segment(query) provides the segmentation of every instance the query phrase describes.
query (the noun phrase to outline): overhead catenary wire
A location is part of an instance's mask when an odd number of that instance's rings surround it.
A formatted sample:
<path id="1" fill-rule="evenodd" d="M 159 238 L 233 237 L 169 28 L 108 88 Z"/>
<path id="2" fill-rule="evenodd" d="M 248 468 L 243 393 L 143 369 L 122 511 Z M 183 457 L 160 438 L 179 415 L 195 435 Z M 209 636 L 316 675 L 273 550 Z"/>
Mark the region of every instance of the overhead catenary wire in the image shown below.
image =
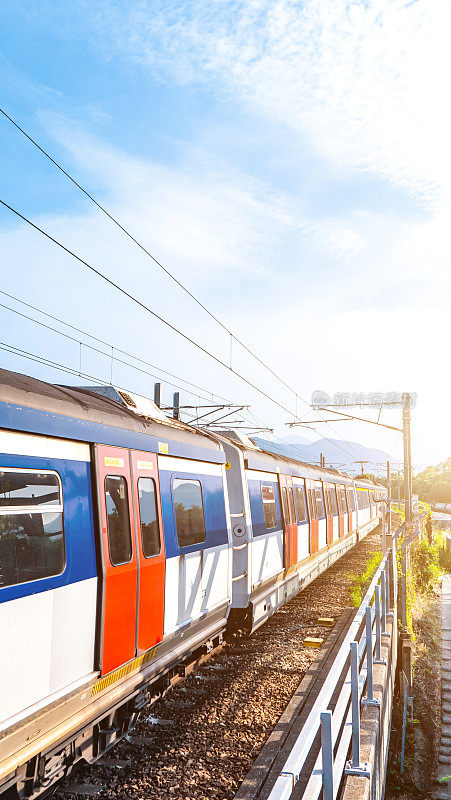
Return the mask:
<path id="1" fill-rule="evenodd" d="M 0 106 L 0 113 L 24 136 L 77 188 L 104 214 L 143 252 L 173 281 L 213 320 L 231 337 L 230 348 L 230 362 L 232 353 L 231 347 L 232 339 L 238 344 L 262 366 L 275 377 L 278 381 L 303 402 L 309 405 L 299 394 L 249 347 L 240 339 L 211 311 L 166 267 L 138 240 L 130 232 L 119 220 L 100 203 L 66 170 L 22 127 Z"/>
<path id="2" fill-rule="evenodd" d="M 132 294 L 120 286 L 71 250 L 37 225 L 3 200 L 0 199 L 0 203 L 10 211 L 82 264 L 153 316 L 166 325 L 173 331 L 181 336 L 226 369 L 231 372 L 249 386 L 263 396 L 287 413 L 294 417 L 293 412 L 258 386 L 250 381 L 243 375 L 231 367 L 197 342 L 188 336 L 132 295 Z M 336 442 L 332 442 L 328 439 L 329 442 L 337 447 L 348 455 L 344 449 Z M 71 374 L 78 374 L 78 370 L 73 370 Z M 39 363 L 45 363 L 44 359 Z"/>
<path id="3" fill-rule="evenodd" d="M 138 306 L 158 320 L 175 333 L 179 335 L 200 351 L 240 379 L 250 387 L 289 415 L 299 419 L 293 412 L 243 375 L 175 326 L 137 298 L 131 293 L 88 262 L 12 206 L 0 198 L 0 204 L 16 216 L 87 268 Z"/>
<path id="4" fill-rule="evenodd" d="M 157 379 L 161 379 L 160 375 L 150 372 L 111 354 L 111 350 L 125 355 L 176 379 L 206 393 L 208 397 L 183 387 L 171 381 L 166 381 L 173 387 L 185 391 L 194 396 L 207 400 L 214 398 L 230 403 L 228 399 L 211 393 L 206 389 L 183 379 L 124 350 L 80 328 L 68 323 L 36 306 L 26 302 L 7 292 L 0 289 L 0 293 L 36 312 L 57 322 L 107 347 L 110 352 L 106 352 L 49 325 L 3 303 L 0 303 L 0 307 L 86 348 L 98 353 L 108 359 L 112 358 L 116 362 Z M 65 365 L 61 365 L 36 354 L 25 355 L 28 351 L 22 351 L 22 356 L 54 368 L 82 377 L 86 377 L 99 383 L 104 383 L 104 381 L 95 376 L 87 375 L 79 369 L 71 368 Z M 1 349 L 12 348 L 8 351 L 13 353 L 15 346 L 4 342 Z M 279 437 L 271 435 L 272 438 L 285 446 L 290 445 Z M 259 420 L 257 426 L 267 429 L 266 425 Z M 250 412 L 256 422 L 257 418 L 254 413 Z M 314 431 L 319 435 L 319 431 Z"/>
<path id="5" fill-rule="evenodd" d="M 201 308 L 213 320 L 230 336 L 230 359 L 229 370 L 243 379 L 232 367 L 232 345 L 233 339 L 250 355 L 286 388 L 295 396 L 296 413 L 289 412 L 298 420 L 297 403 L 299 398 L 307 407 L 311 408 L 311 404 L 306 400 L 265 362 L 247 345 L 240 339 L 212 312 L 165 266 L 110 212 L 67 171 L 50 154 L 45 148 L 41 145 L 10 115 L 0 106 L 0 113 L 35 147 L 80 191 L 144 253 Z M 328 427 L 340 440 L 344 438 L 326 421 Z M 269 399 L 276 402 L 248 381 L 245 381 L 251 386 Z M 355 447 L 349 442 L 350 447 L 358 454 Z M 343 450 L 335 441 L 336 446 Z M 323 437 L 330 442 L 329 437 Z M 313 428 L 318 436 L 320 434 Z"/>
<path id="6" fill-rule="evenodd" d="M 110 352 L 106 352 L 49 325 L 3 303 L 0 303 L 0 307 L 26 319 L 59 335 L 102 355 L 109 359 L 143 373 L 159 380 L 166 380 L 169 385 L 206 401 L 215 398 L 229 404 L 231 401 L 168 371 L 118 347 L 60 319 L 0 289 L 0 293 L 63 325 L 107 347 Z M 113 353 L 120 353 L 165 375 L 175 379 L 178 383 L 173 382 L 167 378 L 162 378 L 160 374 L 156 374 L 142 369 L 134 364 L 119 358 Z M 180 386 L 180 383 L 186 384 L 199 391 L 193 391 L 184 386 Z"/>
<path id="7" fill-rule="evenodd" d="M 67 171 L 50 154 L 47 150 L 7 113 L 4 109 L 0 107 L 0 113 L 35 147 L 79 190 L 105 215 L 172 280 L 212 319 L 230 336 L 230 363 L 229 368 L 232 372 L 232 345 L 233 339 L 250 355 L 295 396 L 296 412 L 293 416 L 298 419 L 297 408 L 297 402 L 299 398 L 308 408 L 312 407 L 306 400 L 266 363 L 248 346 L 240 339 L 212 312 L 194 294 L 137 239 L 130 232 L 114 215 L 110 212 Z M 328 423 L 326 423 L 339 439 L 341 435 Z M 354 452 L 359 452 L 353 446 Z"/>

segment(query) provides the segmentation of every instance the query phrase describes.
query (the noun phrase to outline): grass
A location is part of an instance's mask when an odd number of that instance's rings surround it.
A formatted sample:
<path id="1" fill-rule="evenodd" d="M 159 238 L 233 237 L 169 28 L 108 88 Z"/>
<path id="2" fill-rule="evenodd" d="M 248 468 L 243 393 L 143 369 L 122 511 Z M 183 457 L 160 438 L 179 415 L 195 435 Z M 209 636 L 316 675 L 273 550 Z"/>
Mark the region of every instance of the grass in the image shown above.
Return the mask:
<path id="1" fill-rule="evenodd" d="M 366 562 L 364 570 L 361 574 L 355 574 L 351 576 L 350 592 L 352 605 L 357 608 L 361 605 L 365 592 L 374 574 L 382 560 L 382 552 L 377 552 Z"/>

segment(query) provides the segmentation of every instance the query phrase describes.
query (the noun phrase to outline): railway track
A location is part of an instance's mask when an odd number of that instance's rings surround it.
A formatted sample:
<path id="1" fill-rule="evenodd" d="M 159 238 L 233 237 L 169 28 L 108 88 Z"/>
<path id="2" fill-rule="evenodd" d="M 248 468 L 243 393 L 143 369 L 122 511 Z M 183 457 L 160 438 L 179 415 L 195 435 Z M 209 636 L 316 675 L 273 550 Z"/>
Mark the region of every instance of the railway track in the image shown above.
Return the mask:
<path id="1" fill-rule="evenodd" d="M 56 797 L 75 800 L 90 796 L 105 800 L 112 797 L 154 800 L 230 800 L 238 793 L 237 798 L 251 800 L 249 779 L 241 786 L 255 760 L 261 775 L 270 771 L 281 743 L 269 737 L 287 705 L 300 703 L 296 716 L 300 720 L 307 697 L 314 697 L 314 688 L 327 666 L 328 654 L 332 654 L 351 617 L 349 591 L 350 576 L 361 571 L 368 559 L 380 549 L 380 533 L 377 529 L 281 609 L 261 628 L 250 637 L 240 638 L 218 649 L 195 665 L 187 676 L 146 710 L 130 736 L 119 743 L 104 757 L 94 764 L 81 767 L 56 788 Z M 303 645 L 307 636 L 324 638 L 325 646 L 319 651 Z M 336 619 L 333 630 L 317 623 L 325 615 Z M 255 771 L 252 780 L 258 785 Z"/>

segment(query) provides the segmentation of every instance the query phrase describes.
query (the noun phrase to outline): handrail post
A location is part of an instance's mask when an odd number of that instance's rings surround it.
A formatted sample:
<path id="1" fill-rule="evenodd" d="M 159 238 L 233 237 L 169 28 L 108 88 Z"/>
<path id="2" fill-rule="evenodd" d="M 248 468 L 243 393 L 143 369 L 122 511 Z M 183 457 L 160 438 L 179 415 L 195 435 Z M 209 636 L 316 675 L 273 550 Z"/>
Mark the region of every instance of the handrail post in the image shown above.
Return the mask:
<path id="1" fill-rule="evenodd" d="M 362 765 L 360 762 L 360 708 L 359 685 L 359 643 L 355 641 L 350 643 L 351 679 L 351 698 L 352 730 L 352 760 L 346 765 L 345 774 L 350 775 L 363 775 L 369 777 L 369 770 L 367 764 Z"/>
<path id="2" fill-rule="evenodd" d="M 356 767 L 360 766 L 360 713 L 359 688 L 358 643 L 354 641 L 350 645 L 351 667 L 351 693 L 352 715 L 352 767 Z"/>
<path id="3" fill-rule="evenodd" d="M 385 574 L 383 570 L 381 573 L 381 632 L 383 636 L 386 632 L 386 587 Z"/>
<path id="4" fill-rule="evenodd" d="M 392 572 L 393 594 L 393 608 L 394 614 L 397 614 L 397 606 L 398 584 L 397 561 L 397 542 L 396 537 L 393 537 L 393 542 L 391 558 L 392 560 Z"/>
<path id="5" fill-rule="evenodd" d="M 391 603 L 390 570 L 390 561 L 388 556 L 385 567 L 386 599 L 386 615 L 391 618 Z"/>
<path id="6" fill-rule="evenodd" d="M 381 654 L 381 614 L 380 591 L 380 587 L 378 584 L 375 588 L 375 612 L 376 634 L 376 654 L 375 663 L 384 664 L 386 659 L 382 659 Z"/>
<path id="7" fill-rule="evenodd" d="M 333 757 L 332 734 L 332 712 L 329 710 L 321 713 L 321 746 L 322 768 L 323 796 L 323 800 L 334 800 L 333 783 Z"/>
<path id="8" fill-rule="evenodd" d="M 374 705 L 380 707 L 380 700 L 374 698 L 373 664 L 373 650 L 372 611 L 371 606 L 367 606 L 365 610 L 366 630 L 366 653 L 367 675 L 367 694 L 362 702 L 366 705 Z"/>
<path id="9" fill-rule="evenodd" d="M 405 633 L 407 629 L 407 569 L 406 546 L 404 541 L 401 546 L 401 622 L 403 629 L 403 633 Z"/>

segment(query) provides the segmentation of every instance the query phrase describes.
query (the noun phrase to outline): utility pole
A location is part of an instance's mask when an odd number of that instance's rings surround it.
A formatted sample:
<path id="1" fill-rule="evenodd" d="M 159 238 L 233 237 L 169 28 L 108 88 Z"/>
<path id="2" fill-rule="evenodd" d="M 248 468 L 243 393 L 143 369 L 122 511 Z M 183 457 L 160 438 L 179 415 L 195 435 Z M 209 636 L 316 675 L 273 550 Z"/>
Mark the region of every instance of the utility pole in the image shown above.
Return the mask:
<path id="1" fill-rule="evenodd" d="M 352 463 L 360 464 L 361 466 L 361 476 L 364 476 L 363 465 L 371 462 L 368 461 L 362 460 L 356 460 L 356 461 Z"/>
<path id="2" fill-rule="evenodd" d="M 390 537 L 392 532 L 391 529 L 391 471 L 390 462 L 388 459 L 387 464 L 387 478 L 388 494 L 387 499 L 388 521 L 388 528 L 387 532 Z"/>
<path id="3" fill-rule="evenodd" d="M 403 394 L 403 434 L 404 456 L 404 498 L 405 516 L 406 522 L 412 522 L 412 479 L 411 456 L 411 434 L 410 430 L 411 412 L 411 398 L 410 393 Z"/>
<path id="4" fill-rule="evenodd" d="M 324 468 L 325 466 L 325 457 L 323 453 L 320 453 L 320 467 Z"/>

